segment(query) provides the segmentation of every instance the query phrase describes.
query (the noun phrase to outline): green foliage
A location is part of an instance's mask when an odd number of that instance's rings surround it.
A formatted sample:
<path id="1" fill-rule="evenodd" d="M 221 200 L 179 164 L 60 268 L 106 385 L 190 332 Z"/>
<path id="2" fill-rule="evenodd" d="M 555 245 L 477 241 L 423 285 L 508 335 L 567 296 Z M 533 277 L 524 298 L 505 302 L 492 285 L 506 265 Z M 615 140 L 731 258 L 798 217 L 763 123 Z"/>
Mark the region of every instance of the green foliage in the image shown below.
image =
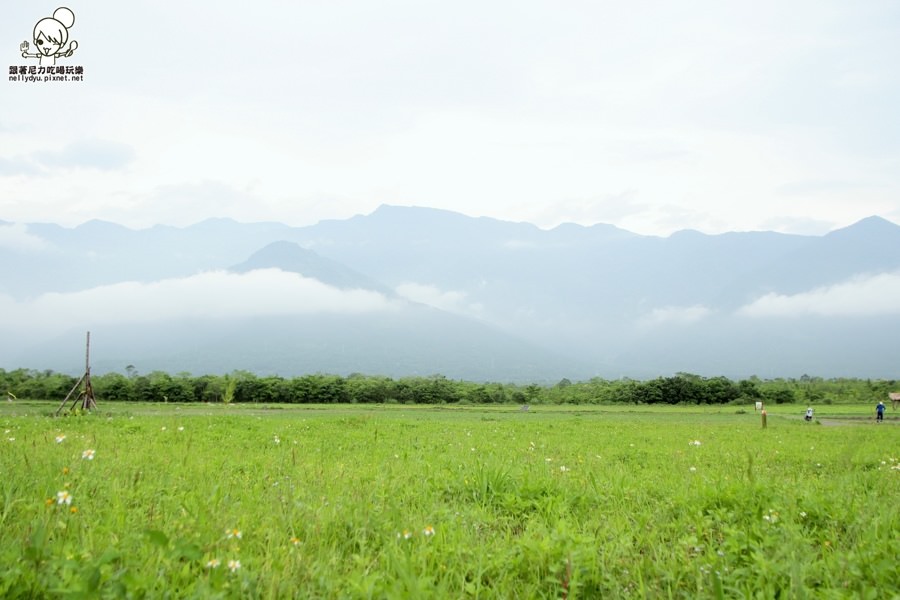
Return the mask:
<path id="1" fill-rule="evenodd" d="M 237 380 L 234 378 L 230 378 L 226 377 L 225 379 L 223 391 L 222 396 L 222 402 L 226 404 L 231 404 L 234 400 L 236 392 L 237 386 Z"/>
<path id="2" fill-rule="evenodd" d="M 412 404 L 435 405 L 474 404 L 578 404 L 698 405 L 751 404 L 759 400 L 768 405 L 802 402 L 809 404 L 875 403 L 886 398 L 888 391 L 900 390 L 900 383 L 892 380 L 824 379 L 806 376 L 796 379 L 760 380 L 756 377 L 736 382 L 724 377 L 704 377 L 688 373 L 642 381 L 628 379 L 610 380 L 595 378 L 585 382 L 573 382 L 565 378 L 553 385 L 484 383 L 451 380 L 441 375 L 394 378 L 353 374 L 346 376 L 317 373 L 287 379 L 277 376 L 259 376 L 247 371 L 238 371 L 225 375 L 205 375 L 196 377 L 184 372 L 173 376 L 160 370 L 141 376 L 129 364 L 128 376 L 114 373 L 92 376 L 96 397 L 102 401 L 265 403 L 306 404 Z M 76 378 L 48 371 L 19 370 L 7 372 L 0 369 L 0 390 L 5 389 L 24 399 L 61 400 L 76 382 Z"/>
<path id="3" fill-rule="evenodd" d="M 763 397 L 767 404 L 779 404 L 794 403 L 796 399 L 796 396 L 794 391 L 788 388 L 777 388 L 775 389 L 769 389 L 763 392 Z"/>
<path id="4" fill-rule="evenodd" d="M 894 426 L 810 427 L 800 419 L 772 416 L 768 430 L 760 429 L 757 416 L 703 406 L 594 408 L 482 406 L 286 406 L 218 403 L 200 406 L 108 402 L 103 413 L 53 420 L 25 403 L 3 407 L 4 449 L 0 458 L 0 597 L 167 597 L 291 597 L 589 598 L 610 597 L 697 598 L 716 597 L 896 597 L 900 483 Z M 72 504 L 59 503 L 59 491 L 70 493 Z"/>

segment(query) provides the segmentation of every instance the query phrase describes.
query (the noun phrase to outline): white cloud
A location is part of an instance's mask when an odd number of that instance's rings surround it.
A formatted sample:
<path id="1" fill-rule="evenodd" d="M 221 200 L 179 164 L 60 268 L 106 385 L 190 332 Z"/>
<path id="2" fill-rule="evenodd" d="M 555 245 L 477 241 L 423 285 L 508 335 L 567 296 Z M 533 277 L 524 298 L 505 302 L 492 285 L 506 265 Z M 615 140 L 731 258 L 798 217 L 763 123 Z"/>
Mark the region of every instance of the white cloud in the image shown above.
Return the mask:
<path id="1" fill-rule="evenodd" d="M 629 217 L 645 216 L 651 207 L 647 204 L 636 201 L 637 193 L 633 190 L 627 190 L 617 194 L 607 194 L 601 197 L 571 198 L 558 201 L 552 204 L 537 204 L 534 209 L 534 214 L 530 216 L 534 221 L 549 226 L 570 222 L 588 225 L 596 223 L 618 223 Z"/>
<path id="2" fill-rule="evenodd" d="M 46 241 L 38 236 L 29 233 L 25 224 L 17 223 L 16 224 L 0 225 L 0 248 L 9 249 L 20 252 L 32 252 L 41 251 L 46 249 L 50 246 Z"/>
<path id="3" fill-rule="evenodd" d="M 428 305 L 445 311 L 463 314 L 472 314 L 480 312 L 483 308 L 481 304 L 467 302 L 467 293 L 458 291 L 443 291 L 432 285 L 407 282 L 396 286 L 395 291 L 400 295 L 412 301 Z"/>
<path id="4" fill-rule="evenodd" d="M 78 292 L 44 294 L 33 300 L 20 302 L 0 294 L 0 310 L 7 318 L 7 326 L 34 333 L 47 332 L 80 323 L 88 324 L 100 321 L 104 323 L 149 322 L 180 318 L 217 319 L 279 315 L 285 316 L 315 313 L 343 313 L 352 314 L 376 311 L 397 310 L 400 305 L 375 292 L 360 290 L 343 291 L 297 274 L 273 269 L 264 269 L 242 274 L 220 271 L 208 272 L 184 278 L 169 279 L 151 283 L 128 282 L 102 286 Z"/>
<path id="5" fill-rule="evenodd" d="M 760 230 L 773 231 L 803 235 L 824 235 L 835 228 L 835 223 L 805 216 L 798 216 L 796 217 L 774 217 L 766 220 L 761 223 Z"/>
<path id="6" fill-rule="evenodd" d="M 41 171 L 26 159 L 21 157 L 5 158 L 0 155 L 0 177 L 5 176 L 41 176 Z"/>
<path id="7" fill-rule="evenodd" d="M 815 316 L 837 317 L 900 315 L 900 304 L 897 300 L 900 295 L 900 273 L 881 273 L 883 274 L 861 276 L 835 285 L 824 287 L 793 295 L 770 293 L 739 309 L 737 314 L 753 318 Z"/>
<path id="8" fill-rule="evenodd" d="M 640 318 L 638 322 L 639 326 L 643 328 L 649 328 L 671 323 L 680 324 L 688 324 L 696 322 L 706 317 L 712 313 L 710 309 L 702 305 L 695 305 L 686 307 L 668 306 L 654 309 Z"/>
<path id="9" fill-rule="evenodd" d="M 43 164 L 50 168 L 91 168 L 101 170 L 111 170 L 123 168 L 135 159 L 135 151 L 131 146 L 118 142 L 95 139 L 85 139 L 71 142 L 59 151 L 44 151 L 36 153 L 35 157 Z"/>

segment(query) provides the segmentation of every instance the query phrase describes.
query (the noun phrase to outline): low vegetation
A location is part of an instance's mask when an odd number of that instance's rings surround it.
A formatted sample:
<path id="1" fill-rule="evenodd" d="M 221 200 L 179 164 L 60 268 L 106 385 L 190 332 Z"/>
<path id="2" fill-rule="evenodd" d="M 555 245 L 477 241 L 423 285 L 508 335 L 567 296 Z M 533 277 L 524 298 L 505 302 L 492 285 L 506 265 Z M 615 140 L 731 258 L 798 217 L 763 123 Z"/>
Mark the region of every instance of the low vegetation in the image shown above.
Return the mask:
<path id="1" fill-rule="evenodd" d="M 3 449 L 0 456 L 0 595 L 5 598 L 63 597 L 344 598 L 501 598 L 896 597 L 899 593 L 897 558 L 900 554 L 900 469 L 896 425 L 861 423 L 831 428 L 775 411 L 764 430 L 752 407 L 694 406 L 466 406 L 339 405 L 119 403 L 102 400 L 93 413 L 52 418 L 57 402 L 0 403 Z M 867 413 L 868 404 L 843 409 Z"/>
<path id="2" fill-rule="evenodd" d="M 564 379 L 552 385 L 495 383 L 481 383 L 451 380 L 443 376 L 391 378 L 382 376 L 313 374 L 299 377 L 259 376 L 243 370 L 224 375 L 193 376 L 187 373 L 173 375 L 158 371 L 142 376 L 130 365 L 126 374 L 108 373 L 91 378 L 97 396 L 109 401 L 277 403 L 302 404 L 506 404 L 661 404 L 676 405 L 753 404 L 759 400 L 767 405 L 799 403 L 817 405 L 870 403 L 873 407 L 880 400 L 887 400 L 888 392 L 900 389 L 900 383 L 892 380 L 826 379 L 806 376 L 796 379 L 761 380 L 755 377 L 735 382 L 724 377 L 703 377 L 685 373 L 643 381 L 627 379 L 611 380 L 596 378 L 583 382 L 574 382 Z M 77 378 L 60 373 L 22 369 L 7 371 L 0 369 L 0 388 L 22 398 L 60 400 L 76 385 Z"/>

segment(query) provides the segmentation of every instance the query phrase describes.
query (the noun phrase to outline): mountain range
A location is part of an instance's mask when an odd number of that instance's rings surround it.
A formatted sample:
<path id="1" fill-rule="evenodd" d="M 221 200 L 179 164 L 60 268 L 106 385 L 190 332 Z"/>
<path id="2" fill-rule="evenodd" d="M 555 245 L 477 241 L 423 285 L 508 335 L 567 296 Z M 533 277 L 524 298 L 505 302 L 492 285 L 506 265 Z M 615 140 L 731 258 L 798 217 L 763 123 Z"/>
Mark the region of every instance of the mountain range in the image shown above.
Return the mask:
<path id="1" fill-rule="evenodd" d="M 644 378 L 681 372 L 739 377 L 839 376 L 897 378 L 900 367 L 900 226 L 875 216 L 821 236 L 742 231 L 713 236 L 685 230 L 666 237 L 643 236 L 608 225 L 562 225 L 546 231 L 531 224 L 470 217 L 444 210 L 383 205 L 372 213 L 303 227 L 213 219 L 182 228 L 162 226 L 139 230 L 94 220 L 73 228 L 37 223 L 0 223 L 0 368 L 34 368 L 76 373 L 83 368 L 84 332 L 91 330 L 93 371 L 156 370 L 214 373 L 241 369 L 288 376 L 312 372 L 380 374 L 394 376 L 439 374 L 472 380 L 549 382 L 598 376 Z"/>

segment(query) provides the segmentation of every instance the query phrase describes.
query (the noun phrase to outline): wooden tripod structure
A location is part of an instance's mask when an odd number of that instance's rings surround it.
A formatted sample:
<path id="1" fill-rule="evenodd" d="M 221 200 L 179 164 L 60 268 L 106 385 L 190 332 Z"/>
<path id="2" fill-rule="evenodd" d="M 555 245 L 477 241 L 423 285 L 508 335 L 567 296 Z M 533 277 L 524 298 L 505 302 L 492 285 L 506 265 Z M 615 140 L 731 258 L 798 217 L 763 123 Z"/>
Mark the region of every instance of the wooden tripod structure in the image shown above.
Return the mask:
<path id="1" fill-rule="evenodd" d="M 86 337 L 85 372 L 69 392 L 56 411 L 57 416 L 75 392 L 83 384 L 83 388 L 80 393 L 76 395 L 74 400 L 69 410 L 71 411 L 80 400 L 82 410 L 89 410 L 96 407 L 96 402 L 90 378 L 90 332 L 88 331 Z"/>

